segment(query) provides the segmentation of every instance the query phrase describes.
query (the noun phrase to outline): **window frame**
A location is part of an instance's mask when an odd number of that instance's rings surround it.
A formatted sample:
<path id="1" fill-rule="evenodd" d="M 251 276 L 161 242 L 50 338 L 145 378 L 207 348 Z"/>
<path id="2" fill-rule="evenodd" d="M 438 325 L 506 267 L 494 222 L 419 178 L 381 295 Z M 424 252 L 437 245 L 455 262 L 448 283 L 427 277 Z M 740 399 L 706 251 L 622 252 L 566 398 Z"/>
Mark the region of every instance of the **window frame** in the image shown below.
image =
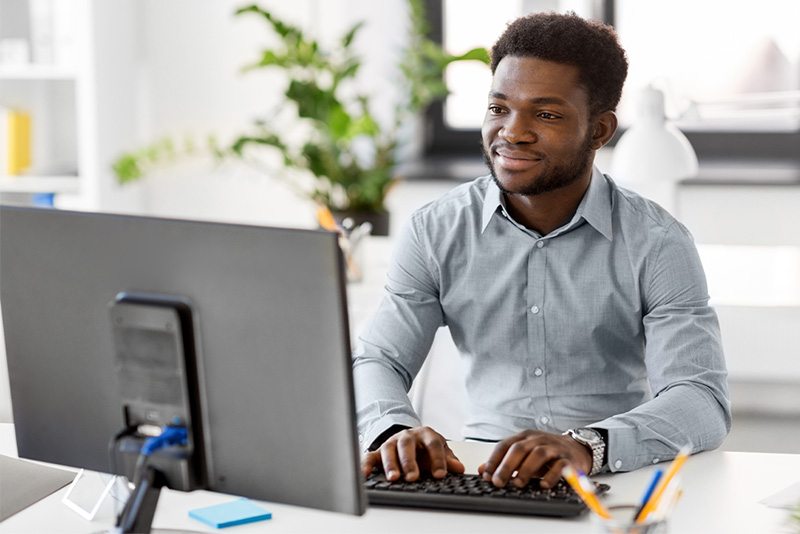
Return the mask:
<path id="1" fill-rule="evenodd" d="M 684 132 L 692 145 L 701 161 L 714 160 L 776 160 L 800 163 L 800 129 L 790 132 L 780 131 L 750 132 L 690 131 Z M 456 129 L 447 125 L 444 116 L 444 100 L 438 100 L 429 105 L 423 116 L 424 128 L 423 157 L 462 157 L 466 155 L 479 155 L 480 129 Z M 444 12 L 444 0 L 425 0 L 426 13 L 429 24 L 430 38 L 439 44 L 443 44 Z M 615 24 L 616 0 L 595 0 L 596 4 L 595 11 L 605 23 Z M 613 147 L 624 131 L 621 127 L 608 145 Z"/>

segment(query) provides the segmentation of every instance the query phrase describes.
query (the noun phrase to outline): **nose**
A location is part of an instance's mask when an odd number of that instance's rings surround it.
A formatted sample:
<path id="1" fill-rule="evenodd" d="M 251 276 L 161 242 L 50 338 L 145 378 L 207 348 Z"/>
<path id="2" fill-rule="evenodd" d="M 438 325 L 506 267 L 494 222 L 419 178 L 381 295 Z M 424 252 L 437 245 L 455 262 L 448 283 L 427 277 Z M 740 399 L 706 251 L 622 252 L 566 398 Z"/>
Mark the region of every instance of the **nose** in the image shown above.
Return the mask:
<path id="1" fill-rule="evenodd" d="M 498 135 L 506 141 L 513 144 L 520 143 L 534 143 L 538 138 L 532 128 L 530 123 L 522 118 L 517 114 L 511 114 L 508 118 L 499 131 Z"/>

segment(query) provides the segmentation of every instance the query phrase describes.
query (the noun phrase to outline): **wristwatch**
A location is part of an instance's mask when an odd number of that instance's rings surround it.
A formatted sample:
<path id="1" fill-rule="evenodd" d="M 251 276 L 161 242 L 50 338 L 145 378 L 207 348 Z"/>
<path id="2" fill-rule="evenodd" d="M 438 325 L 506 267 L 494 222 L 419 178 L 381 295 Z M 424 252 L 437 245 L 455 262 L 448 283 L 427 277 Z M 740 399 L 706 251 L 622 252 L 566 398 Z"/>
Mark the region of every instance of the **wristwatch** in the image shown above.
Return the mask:
<path id="1" fill-rule="evenodd" d="M 567 435 L 579 443 L 590 448 L 592 453 L 592 466 L 590 476 L 596 474 L 602 470 L 605 450 L 606 445 L 601 435 L 598 431 L 591 428 L 578 428 L 566 430 L 562 435 Z"/>

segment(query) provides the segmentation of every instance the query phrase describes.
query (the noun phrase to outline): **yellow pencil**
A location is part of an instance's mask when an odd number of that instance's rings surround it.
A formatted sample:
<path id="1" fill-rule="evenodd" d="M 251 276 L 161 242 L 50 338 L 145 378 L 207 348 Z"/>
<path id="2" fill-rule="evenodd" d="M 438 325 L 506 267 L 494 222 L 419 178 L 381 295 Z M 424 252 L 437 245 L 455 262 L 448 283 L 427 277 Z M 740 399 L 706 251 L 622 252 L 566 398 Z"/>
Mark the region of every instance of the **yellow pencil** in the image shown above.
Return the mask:
<path id="1" fill-rule="evenodd" d="M 658 486 L 636 519 L 637 524 L 643 523 L 647 518 L 657 507 L 661 498 L 670 482 L 684 465 L 689 456 L 691 449 L 687 446 L 681 449 L 673 461 L 668 470 L 662 478 Z"/>
<path id="2" fill-rule="evenodd" d="M 562 471 L 562 476 L 590 509 L 599 516 L 604 519 L 611 519 L 611 515 L 605 507 L 599 501 L 594 491 L 590 481 L 587 485 L 582 484 L 575 469 L 571 466 L 567 464 Z"/>
<path id="3" fill-rule="evenodd" d="M 338 227 L 332 214 L 330 210 L 326 206 L 320 205 L 317 210 L 317 218 L 318 222 L 323 229 L 334 232 L 338 232 Z"/>

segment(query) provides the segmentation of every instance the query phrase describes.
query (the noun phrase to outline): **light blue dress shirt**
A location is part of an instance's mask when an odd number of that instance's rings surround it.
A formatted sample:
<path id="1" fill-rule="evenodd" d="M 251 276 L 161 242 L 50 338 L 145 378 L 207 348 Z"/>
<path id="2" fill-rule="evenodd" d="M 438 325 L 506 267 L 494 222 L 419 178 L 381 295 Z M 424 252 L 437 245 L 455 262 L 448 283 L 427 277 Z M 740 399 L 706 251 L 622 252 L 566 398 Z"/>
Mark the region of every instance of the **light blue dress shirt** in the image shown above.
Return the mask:
<path id="1" fill-rule="evenodd" d="M 448 326 L 465 368 L 467 398 L 464 436 L 495 441 L 529 428 L 558 433 L 570 428 L 590 426 L 608 430 L 608 469 L 626 471 L 673 457 L 687 443 L 694 452 L 719 446 L 731 426 L 726 370 L 716 315 L 710 306 L 703 268 L 688 230 L 656 204 L 622 188 L 594 168 L 591 184 L 570 222 L 543 237 L 514 222 L 505 209 L 503 196 L 489 175 L 462 185 L 415 212 L 398 238 L 379 310 L 359 337 L 353 360 L 360 436 L 365 448 L 391 425 L 421 425 L 406 394 L 425 359 L 438 327 Z"/>

